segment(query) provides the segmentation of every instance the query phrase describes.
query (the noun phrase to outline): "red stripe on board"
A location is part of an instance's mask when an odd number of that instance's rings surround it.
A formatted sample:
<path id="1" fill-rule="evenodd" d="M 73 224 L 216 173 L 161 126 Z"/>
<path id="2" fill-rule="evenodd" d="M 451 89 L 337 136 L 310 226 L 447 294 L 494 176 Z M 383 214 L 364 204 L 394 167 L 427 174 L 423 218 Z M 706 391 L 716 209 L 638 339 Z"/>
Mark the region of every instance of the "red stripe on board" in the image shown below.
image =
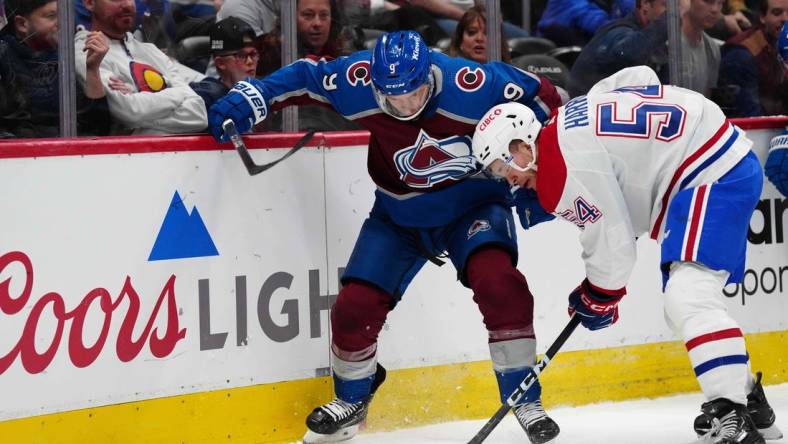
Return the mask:
<path id="1" fill-rule="evenodd" d="M 720 340 L 738 337 L 743 337 L 741 330 L 738 328 L 727 329 L 702 335 L 694 338 L 686 342 L 685 344 L 687 351 L 689 351 L 698 346 L 707 343 Z"/>
<path id="2" fill-rule="evenodd" d="M 788 116 L 770 116 L 766 117 L 760 117 L 740 118 L 730 119 L 733 124 L 744 130 L 753 129 L 770 129 L 774 128 L 781 129 L 788 126 Z"/>
<path id="3" fill-rule="evenodd" d="M 11 158 L 108 154 L 131 154 L 161 152 L 233 150 L 231 143 L 219 144 L 209 135 L 171 136 L 151 135 L 142 136 L 91 137 L 64 139 L 55 138 L 41 139 L 13 139 L 0 141 L 0 158 Z M 339 132 L 316 132 L 306 147 L 324 146 L 329 147 L 366 146 L 369 141 L 369 131 L 343 131 Z M 244 136 L 244 140 L 250 149 L 287 149 L 292 147 L 305 133 L 267 133 Z"/>
<path id="4" fill-rule="evenodd" d="M 673 189 L 676 184 L 683 175 L 686 168 L 687 168 L 707 151 L 720 139 L 722 135 L 730 126 L 730 122 L 726 121 L 717 131 L 705 144 L 682 163 L 674 174 L 668 187 L 662 198 L 661 209 L 650 234 L 651 238 L 656 240 L 664 217 L 667 210 L 667 204 Z"/>
<path id="5" fill-rule="evenodd" d="M 684 258 L 685 261 L 694 261 L 695 245 L 697 237 L 700 236 L 701 227 L 700 226 L 700 220 L 704 210 L 704 199 L 707 192 L 707 185 L 704 185 L 697 188 L 693 200 L 693 209 L 685 251 Z"/>
<path id="6" fill-rule="evenodd" d="M 54 138 L 48 139 L 14 139 L 0 140 L 0 158 L 36 157 L 82 155 L 151 153 L 152 152 L 204 151 L 233 149 L 230 144 L 217 144 L 209 135 L 165 136 L 139 136 L 91 137 L 67 139 Z M 369 132 L 364 130 L 357 131 L 327 132 L 317 133 L 307 147 L 315 147 L 323 136 L 327 146 L 339 147 L 366 145 L 369 140 Z M 249 148 L 288 148 L 295 144 L 303 133 L 267 133 L 243 136 Z M 788 126 L 788 116 L 739 118 L 729 120 L 742 129 L 776 129 Z"/>

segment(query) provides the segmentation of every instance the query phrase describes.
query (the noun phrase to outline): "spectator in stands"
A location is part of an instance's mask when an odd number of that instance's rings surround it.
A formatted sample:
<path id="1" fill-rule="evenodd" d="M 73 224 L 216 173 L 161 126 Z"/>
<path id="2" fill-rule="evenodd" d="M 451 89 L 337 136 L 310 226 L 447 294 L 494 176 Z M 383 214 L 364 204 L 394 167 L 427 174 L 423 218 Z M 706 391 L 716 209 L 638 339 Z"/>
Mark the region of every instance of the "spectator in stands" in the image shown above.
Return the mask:
<path id="1" fill-rule="evenodd" d="M 134 0 L 136 7 L 136 17 L 132 31 L 138 39 L 146 42 L 153 43 L 160 48 L 168 48 L 175 40 L 175 24 L 171 16 L 170 0 Z M 86 7 L 83 0 L 73 0 L 75 7 L 76 15 L 75 19 L 78 30 L 82 29 L 89 30 L 92 18 L 90 12 Z"/>
<path id="2" fill-rule="evenodd" d="M 479 63 L 486 63 L 488 59 L 486 41 L 486 11 L 484 6 L 478 5 L 467 10 L 459 21 L 452 36 L 451 43 L 449 49 L 449 55 L 455 57 L 461 57 L 475 61 Z M 510 55 L 503 37 L 501 40 L 501 60 L 507 63 L 510 63 Z"/>
<path id="3" fill-rule="evenodd" d="M 410 0 L 409 4 L 420 7 L 428 11 L 435 16 L 437 22 L 447 34 L 453 34 L 464 13 L 476 4 L 474 0 Z M 523 29 L 507 21 L 502 21 L 503 34 L 508 38 L 523 37 L 527 37 L 528 33 Z M 483 4 L 479 5 L 484 8 Z"/>
<path id="4" fill-rule="evenodd" d="M 189 87 L 190 78 L 184 75 L 184 70 L 154 45 L 137 41 L 130 32 L 133 28 L 136 10 L 134 0 L 83 0 L 92 16 L 91 29 L 108 38 L 109 49 L 101 65 L 101 79 L 106 91 L 110 111 L 118 127 L 114 129 L 115 133 L 133 133 L 137 134 L 156 133 L 187 133 L 203 131 L 207 125 L 207 113 L 201 97 Z M 78 79 L 84 84 L 86 80 L 86 59 L 84 49 L 93 34 L 81 29 L 75 36 L 76 68 Z"/>
<path id="5" fill-rule="evenodd" d="M 591 87 L 600 80 L 607 77 L 624 68 L 639 65 L 646 65 L 658 72 L 667 61 L 667 27 L 665 13 L 667 5 L 667 0 L 636 0 L 636 10 L 626 17 L 612 22 L 600 28 L 589 43 L 585 46 L 572 67 L 568 88 L 571 97 L 586 94 Z"/>
<path id="6" fill-rule="evenodd" d="M 788 0 L 762 0 L 760 4 L 760 24 L 743 33 L 732 38 L 723 46 L 720 70 L 720 85 L 733 85 L 736 89 L 735 108 L 728 117 L 738 117 L 785 114 L 788 107 L 788 83 L 783 76 L 776 45 L 778 35 L 783 25 L 788 19 Z"/>
<path id="7" fill-rule="evenodd" d="M 208 35 L 211 27 L 216 21 L 216 15 L 221 5 L 214 0 L 171 0 L 172 8 L 171 12 L 175 28 L 175 38 L 176 42 L 188 37 L 204 35 Z"/>
<path id="8" fill-rule="evenodd" d="M 706 33 L 715 39 L 724 41 L 735 35 L 740 33 L 750 28 L 752 23 L 745 13 L 745 7 L 743 2 L 728 0 L 723 4 L 723 15 L 712 28 L 706 30 Z"/>
<path id="9" fill-rule="evenodd" d="M 342 8 L 348 18 L 350 25 L 360 32 L 364 28 L 391 32 L 402 29 L 413 29 L 421 34 L 428 46 L 433 46 L 442 39 L 448 38 L 454 27 L 448 31 L 444 31 L 435 18 L 428 10 L 420 6 L 423 2 L 419 1 L 391 0 L 341 0 Z M 439 2 L 444 0 L 426 0 L 432 2 Z M 457 19 L 463 14 L 461 9 Z"/>
<path id="10" fill-rule="evenodd" d="M 4 27 L 7 22 L 6 21 L 4 2 L 4 0 L 0 0 L 0 28 Z"/>
<path id="11" fill-rule="evenodd" d="M 255 33 L 261 58 L 260 64 L 265 63 L 265 54 L 263 46 L 267 34 L 271 34 L 276 26 L 280 4 L 280 0 L 220 0 L 220 6 L 216 14 L 216 20 L 219 21 L 229 17 L 235 17 L 241 19 L 252 27 Z M 207 76 L 217 77 L 218 74 L 212 60 L 211 60 L 206 71 Z"/>
<path id="12" fill-rule="evenodd" d="M 715 25 L 722 15 L 722 7 L 725 0 L 689 0 L 688 8 L 683 12 L 681 26 L 682 63 L 681 68 L 686 84 L 681 86 L 711 97 L 711 90 L 717 86 L 720 61 L 720 48 L 705 31 Z"/>
<path id="13" fill-rule="evenodd" d="M 234 84 L 247 78 L 254 78 L 258 61 L 260 56 L 255 44 L 255 37 L 254 30 L 243 20 L 233 17 L 228 17 L 214 24 L 209 32 L 212 56 L 219 77 L 207 77 L 199 82 L 194 82 L 189 85 L 203 98 L 206 110 L 217 100 L 225 95 Z"/>
<path id="14" fill-rule="evenodd" d="M 316 59 L 323 57 L 332 59 L 348 53 L 341 35 L 341 28 L 340 15 L 336 0 L 297 0 L 296 12 L 297 20 L 298 58 L 310 56 Z M 278 19 L 274 30 L 263 37 L 260 47 L 262 56 L 257 71 L 258 76 L 264 76 L 281 67 L 281 27 Z"/>
<path id="15" fill-rule="evenodd" d="M 297 0 L 296 9 L 297 20 L 298 58 L 325 59 L 331 60 L 347 53 L 347 48 L 341 34 L 342 25 L 336 0 Z M 315 105 L 299 106 L 299 126 L 304 129 L 311 128 L 322 130 L 340 130 L 359 129 L 357 125 L 345 119 L 331 109 Z M 281 34 L 278 21 L 276 28 L 264 37 L 261 47 L 261 57 L 257 72 L 258 76 L 264 76 L 281 67 Z M 259 129 L 277 129 L 281 127 L 281 116 L 276 112 L 273 117 Z"/>
<path id="16" fill-rule="evenodd" d="M 9 23 L 0 30 L 0 132 L 6 137 L 55 137 L 59 135 L 59 93 L 57 41 L 57 0 L 7 0 L 5 5 Z M 99 76 L 99 66 L 109 47 L 93 39 L 85 46 L 83 60 L 86 65 L 85 89 L 77 88 L 77 113 L 78 132 L 82 134 L 99 135 L 108 133 L 109 120 L 105 95 Z"/>
<path id="17" fill-rule="evenodd" d="M 247 23 L 254 29 L 256 36 L 260 36 L 273 30 L 275 26 L 276 20 L 279 15 L 279 1 L 275 0 L 225 0 L 216 14 L 216 20 L 218 21 L 231 16 L 236 17 Z"/>
<path id="18" fill-rule="evenodd" d="M 550 39 L 558 46 L 584 46 L 603 25 L 613 20 L 624 17 L 634 10 L 635 0 L 611 0 L 608 8 L 604 10 L 596 0 L 549 0 L 540 20 L 537 26 L 537 35 Z"/>

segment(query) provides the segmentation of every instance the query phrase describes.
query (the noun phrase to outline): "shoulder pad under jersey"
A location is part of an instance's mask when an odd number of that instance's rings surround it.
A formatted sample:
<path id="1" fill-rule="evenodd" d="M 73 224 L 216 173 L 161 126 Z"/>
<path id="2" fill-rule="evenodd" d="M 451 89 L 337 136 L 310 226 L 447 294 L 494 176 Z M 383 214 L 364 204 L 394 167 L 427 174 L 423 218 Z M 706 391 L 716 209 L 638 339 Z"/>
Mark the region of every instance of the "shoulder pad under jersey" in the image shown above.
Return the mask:
<path id="1" fill-rule="evenodd" d="M 443 54 L 432 52 L 433 64 L 439 68 L 442 74 L 442 82 L 439 100 L 438 111 L 472 123 L 478 121 L 486 111 L 496 104 L 512 101 L 520 102 L 533 108 L 533 100 L 539 90 L 541 84 L 539 78 L 514 66 L 499 62 L 480 64 L 466 59 L 449 57 Z"/>
<path id="2" fill-rule="evenodd" d="M 365 50 L 332 60 L 304 58 L 296 61 L 278 70 L 261 80 L 264 95 L 272 103 L 281 102 L 296 96 L 308 95 L 310 99 L 329 104 L 339 113 L 351 119 L 361 117 L 365 114 L 380 112 L 374 99 L 371 82 L 370 65 L 371 51 Z"/>

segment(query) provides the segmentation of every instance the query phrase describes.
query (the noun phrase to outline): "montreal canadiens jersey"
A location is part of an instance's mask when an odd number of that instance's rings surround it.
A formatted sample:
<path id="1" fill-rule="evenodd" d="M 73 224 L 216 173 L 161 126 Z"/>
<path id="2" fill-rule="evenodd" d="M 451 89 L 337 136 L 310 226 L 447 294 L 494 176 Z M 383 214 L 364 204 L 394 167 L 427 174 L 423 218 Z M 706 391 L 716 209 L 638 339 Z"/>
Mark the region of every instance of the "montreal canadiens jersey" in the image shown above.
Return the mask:
<path id="1" fill-rule="evenodd" d="M 301 59 L 260 80 L 251 81 L 266 99 L 271 110 L 294 104 L 316 103 L 331 107 L 340 114 L 368 129 L 371 133 L 368 154 L 368 171 L 377 187 L 377 200 L 397 224 L 406 226 L 425 227 L 444 225 L 473 207 L 488 202 L 504 202 L 511 198 L 507 185 L 481 175 L 471 152 L 471 137 L 477 122 L 489 108 L 501 102 L 518 101 L 530 107 L 543 122 L 560 104 L 560 98 L 552 84 L 513 66 L 496 62 L 484 65 L 431 52 L 432 70 L 435 81 L 434 93 L 425 109 L 418 118 L 410 121 L 401 121 L 386 114 L 379 108 L 374 98 L 370 74 L 371 51 L 360 51 L 333 61 Z"/>
<path id="2" fill-rule="evenodd" d="M 620 86 L 610 83 L 615 89 L 574 98 L 562 107 L 541 132 L 538 139 L 538 162 L 537 191 L 543 207 L 580 227 L 584 261 L 588 278 L 595 286 L 613 291 L 625 287 L 635 261 L 635 238 L 645 233 L 659 242 L 663 240 L 666 213 L 673 197 L 681 190 L 715 182 L 739 162 L 750 150 L 752 143 L 742 131 L 729 122 L 717 106 L 699 94 L 685 89 L 656 83 L 643 86 Z"/>

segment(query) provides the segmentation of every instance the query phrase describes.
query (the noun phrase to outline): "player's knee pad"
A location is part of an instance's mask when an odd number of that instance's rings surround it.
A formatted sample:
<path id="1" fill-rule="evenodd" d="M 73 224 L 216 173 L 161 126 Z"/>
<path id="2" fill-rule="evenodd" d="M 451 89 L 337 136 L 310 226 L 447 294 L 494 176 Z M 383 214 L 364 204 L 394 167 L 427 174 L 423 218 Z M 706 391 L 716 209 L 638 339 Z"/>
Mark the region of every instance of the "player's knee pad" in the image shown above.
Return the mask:
<path id="1" fill-rule="evenodd" d="M 467 268 L 468 282 L 474 293 L 474 300 L 478 305 L 490 335 L 490 342 L 527 337 L 533 337 L 533 298 L 525 278 L 513 265 L 508 252 L 502 249 L 494 248 L 488 248 L 472 253 Z"/>
<path id="2" fill-rule="evenodd" d="M 368 350 L 374 344 L 390 310 L 391 296 L 384 291 L 367 284 L 351 281 L 341 289 L 336 302 L 331 311 L 332 343 L 333 348 L 338 349 L 340 357 L 346 360 L 355 360 L 366 359 L 362 356 L 355 356 L 343 354 Z"/>
<path id="3" fill-rule="evenodd" d="M 728 272 L 709 269 L 701 264 L 693 262 L 674 262 L 670 268 L 669 278 L 665 288 L 664 303 L 665 317 L 673 329 L 680 333 L 684 332 L 684 326 L 687 320 L 700 317 L 719 318 L 720 313 L 726 312 L 726 307 L 722 299 L 722 290 L 728 278 Z"/>

